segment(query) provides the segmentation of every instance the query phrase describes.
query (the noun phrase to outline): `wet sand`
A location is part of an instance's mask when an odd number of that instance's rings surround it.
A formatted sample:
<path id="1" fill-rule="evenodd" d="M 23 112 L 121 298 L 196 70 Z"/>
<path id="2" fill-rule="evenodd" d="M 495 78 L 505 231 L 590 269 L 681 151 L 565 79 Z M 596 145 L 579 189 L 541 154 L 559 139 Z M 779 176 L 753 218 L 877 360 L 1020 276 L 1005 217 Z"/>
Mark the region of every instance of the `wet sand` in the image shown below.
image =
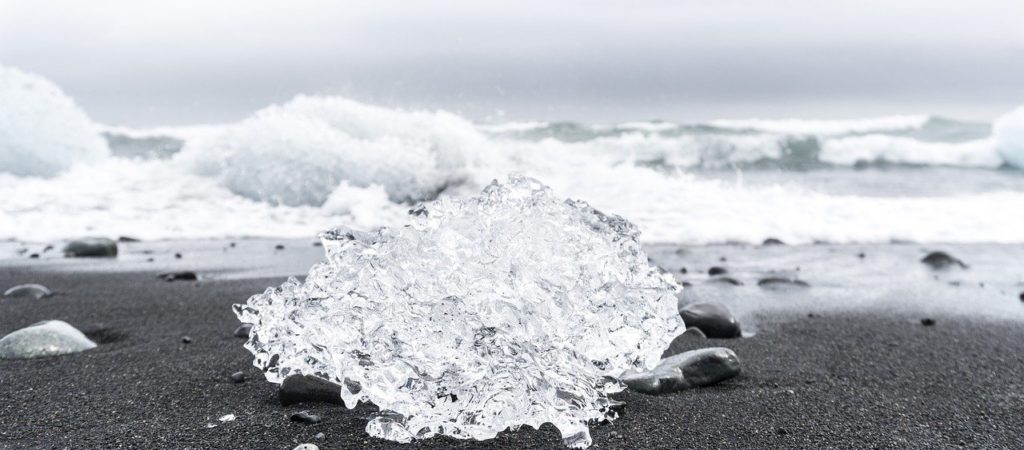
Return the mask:
<path id="1" fill-rule="evenodd" d="M 56 293 L 41 300 L 0 298 L 0 333 L 4 334 L 44 319 L 63 319 L 99 342 L 98 348 L 78 354 L 27 360 L 0 360 L 0 448 L 166 448 L 170 449 L 289 448 L 310 441 L 325 449 L 360 448 L 563 448 L 553 427 L 505 432 L 493 441 L 477 442 L 435 438 L 404 446 L 368 437 L 363 430 L 372 406 L 349 409 L 325 404 L 279 406 L 275 390 L 251 364 L 252 357 L 232 333 L 237 324 L 229 306 L 284 280 L 284 273 L 261 279 L 211 274 L 198 282 L 158 280 L 159 269 L 133 263 L 94 272 L 65 267 L 56 270 L 45 262 L 0 265 L 0 289 L 26 282 L 40 282 Z M 913 309 L 817 308 L 812 306 L 843 300 L 832 289 L 812 285 L 791 308 L 771 307 L 743 311 L 742 320 L 756 323 L 754 335 L 740 339 L 696 341 L 693 346 L 723 346 L 735 349 L 743 365 L 743 375 L 719 385 L 656 397 L 627 392 L 616 396 L 627 403 L 624 417 L 610 424 L 591 426 L 595 448 L 783 448 L 918 447 L 1021 448 L 1024 444 L 1024 324 L 1014 317 L 973 317 L 952 309 L 928 310 L 935 326 L 921 326 L 922 312 Z M 752 285 L 741 261 L 756 261 L 753 251 L 723 250 L 746 283 L 736 291 L 716 290 L 720 298 L 733 297 L 735 307 Z M 703 248 L 678 257 L 693 266 L 710 264 L 720 251 Z M 290 423 L 288 415 L 305 409 L 324 417 L 318 425 Z M 651 255 L 664 266 L 672 266 L 668 248 L 655 248 Z M 236 385 L 227 376 L 242 369 L 249 380 Z M 960 292 L 942 280 L 941 288 L 966 297 L 982 294 Z M 992 288 L 984 294 L 998 299 L 1007 292 Z M 223 424 L 216 419 L 230 413 L 238 419 Z M 809 250 L 771 249 L 779 255 Z M 1013 292 L 1010 305 L 1024 307 Z M 704 280 L 687 274 L 699 288 Z M 325 433 L 325 441 L 314 441 L 316 433 Z"/>

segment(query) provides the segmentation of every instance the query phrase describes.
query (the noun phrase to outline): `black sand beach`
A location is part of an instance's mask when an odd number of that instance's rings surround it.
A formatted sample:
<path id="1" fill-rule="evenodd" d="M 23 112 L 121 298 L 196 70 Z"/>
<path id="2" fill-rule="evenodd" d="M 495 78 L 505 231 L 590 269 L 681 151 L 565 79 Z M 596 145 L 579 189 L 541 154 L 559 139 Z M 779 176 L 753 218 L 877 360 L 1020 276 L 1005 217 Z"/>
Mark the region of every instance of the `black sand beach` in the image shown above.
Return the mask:
<path id="1" fill-rule="evenodd" d="M 229 306 L 282 281 L 283 277 L 164 282 L 156 277 L 158 270 L 106 271 L 50 270 L 44 265 L 7 265 L 0 268 L 0 288 L 31 281 L 47 284 L 56 294 L 43 300 L 0 298 L 0 334 L 46 319 L 60 319 L 76 326 L 100 344 L 98 348 L 77 354 L 28 360 L 0 360 L 0 448 L 288 449 L 309 441 L 325 449 L 360 448 L 563 448 L 553 427 L 505 432 L 493 441 L 477 442 L 433 438 L 405 446 L 369 437 L 363 432 L 371 407 L 351 409 L 325 404 L 279 406 L 275 390 L 251 364 L 252 358 L 232 332 L 238 324 Z M 870 309 L 807 311 L 776 309 L 746 314 L 757 319 L 756 334 L 741 339 L 696 341 L 695 347 L 724 346 L 735 350 L 742 362 L 743 375 L 718 385 L 656 397 L 627 392 L 616 396 L 628 404 L 623 417 L 611 424 L 591 426 L 595 448 L 1022 448 L 1024 442 L 1024 328 L 1018 320 L 934 314 L 935 326 L 923 326 L 916 312 L 895 313 Z M 306 409 L 324 417 L 320 424 L 306 425 L 289 422 L 289 413 Z M 248 381 L 234 384 L 228 376 L 242 369 Z M 217 418 L 233 413 L 238 419 L 223 424 Z M 313 440 L 318 432 L 327 436 L 322 442 Z"/>

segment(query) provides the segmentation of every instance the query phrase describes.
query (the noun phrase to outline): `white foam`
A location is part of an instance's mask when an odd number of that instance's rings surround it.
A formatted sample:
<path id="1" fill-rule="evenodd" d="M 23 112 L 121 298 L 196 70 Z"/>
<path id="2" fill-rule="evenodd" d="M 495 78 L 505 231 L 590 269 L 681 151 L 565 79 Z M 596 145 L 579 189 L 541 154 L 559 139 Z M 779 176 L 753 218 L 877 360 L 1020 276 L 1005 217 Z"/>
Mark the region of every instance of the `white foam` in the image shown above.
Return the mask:
<path id="1" fill-rule="evenodd" d="M 1002 164 L 1003 158 L 997 153 L 992 139 L 984 139 L 962 142 L 926 142 L 904 137 L 881 135 L 867 135 L 852 137 L 824 139 L 819 157 L 821 161 L 839 165 L 852 165 L 859 162 L 868 162 L 883 161 L 891 163 L 927 165 L 939 165 L 965 167 L 996 168 Z"/>
<path id="2" fill-rule="evenodd" d="M 79 107 L 53 83 L 41 77 L 12 68 L 0 66 L 0 172 L 23 176 L 52 176 L 78 163 L 95 161 L 104 158 L 109 152 L 103 139 L 99 136 L 97 127 Z"/>
<path id="3" fill-rule="evenodd" d="M 1020 169 L 1024 169 L 1024 105 L 1003 116 L 996 121 L 993 128 L 993 133 L 996 143 L 996 147 L 1000 155 L 1004 158 L 1006 162 Z"/>
<path id="4" fill-rule="evenodd" d="M 931 118 L 926 115 L 901 115 L 873 118 L 843 120 L 763 119 L 716 120 L 709 123 L 715 126 L 725 128 L 763 131 L 776 133 L 828 135 L 887 131 L 909 130 L 921 128 Z"/>
<path id="5" fill-rule="evenodd" d="M 241 123 L 223 128 L 221 132 L 188 142 L 176 160 L 189 166 L 197 174 L 217 177 L 231 191 L 244 197 L 281 205 L 321 205 L 342 181 L 361 187 L 377 184 L 383 186 L 393 201 L 414 201 L 431 198 L 448 185 L 459 182 L 470 173 L 467 169 L 487 159 L 482 157 L 488 147 L 486 139 L 466 120 L 446 112 L 405 111 L 375 107 L 336 97 L 313 97 L 299 96 L 288 103 L 263 109 Z"/>

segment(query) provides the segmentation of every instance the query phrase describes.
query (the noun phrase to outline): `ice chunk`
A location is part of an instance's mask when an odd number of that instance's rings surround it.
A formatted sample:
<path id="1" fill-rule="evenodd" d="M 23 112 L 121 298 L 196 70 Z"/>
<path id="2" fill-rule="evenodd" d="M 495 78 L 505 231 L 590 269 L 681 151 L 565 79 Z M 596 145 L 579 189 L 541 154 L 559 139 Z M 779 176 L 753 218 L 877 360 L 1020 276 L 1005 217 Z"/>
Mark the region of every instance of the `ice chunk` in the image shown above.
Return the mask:
<path id="1" fill-rule="evenodd" d="M 607 395 L 624 387 L 613 378 L 627 370 L 654 367 L 665 347 L 683 329 L 676 308 L 677 283 L 647 263 L 635 225 L 618 216 L 603 214 L 582 201 L 561 200 L 537 180 L 514 175 L 505 183 L 492 182 L 479 197 L 462 200 L 446 197 L 412 210 L 409 224 L 396 230 L 382 229 L 373 234 L 340 228 L 322 234 L 328 260 L 312 267 L 304 284 L 294 279 L 234 307 L 240 321 L 254 324 L 247 347 L 270 382 L 280 383 L 291 374 L 317 375 L 343 386 L 340 394 L 350 409 L 360 401 L 375 403 L 382 411 L 366 425 L 368 434 L 403 443 L 440 434 L 462 439 L 488 439 L 505 429 L 554 423 L 567 445 L 583 448 L 591 444 L 587 421 L 614 418 Z"/>

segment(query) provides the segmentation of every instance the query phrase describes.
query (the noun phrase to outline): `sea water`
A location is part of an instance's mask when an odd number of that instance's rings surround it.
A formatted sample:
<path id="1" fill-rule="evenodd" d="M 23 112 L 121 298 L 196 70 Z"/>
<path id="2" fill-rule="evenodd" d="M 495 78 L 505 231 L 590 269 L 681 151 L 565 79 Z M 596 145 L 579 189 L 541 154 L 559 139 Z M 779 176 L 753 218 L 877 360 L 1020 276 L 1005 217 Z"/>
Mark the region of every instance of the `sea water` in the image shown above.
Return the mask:
<path id="1" fill-rule="evenodd" d="M 601 210 L 627 217 L 640 227 L 642 241 L 693 244 L 736 242 L 755 243 L 772 236 L 793 243 L 882 243 L 894 241 L 976 243 L 1024 243 L 1024 112 L 1013 112 L 992 124 L 925 115 L 912 115 L 851 120 L 719 120 L 696 123 L 655 121 L 597 124 L 570 121 L 552 122 L 478 123 L 446 111 L 385 108 L 338 97 L 303 96 L 259 110 L 240 122 L 168 128 L 136 129 L 96 123 L 51 81 L 15 69 L 0 69 L 0 239 L 41 242 L 83 235 L 130 236 L 146 239 L 258 236 L 313 237 L 321 230 L 343 225 L 365 230 L 403 223 L 409 210 L 421 201 L 474 194 L 491 181 L 516 172 L 542 180 L 562 196 L 585 199 Z"/>

